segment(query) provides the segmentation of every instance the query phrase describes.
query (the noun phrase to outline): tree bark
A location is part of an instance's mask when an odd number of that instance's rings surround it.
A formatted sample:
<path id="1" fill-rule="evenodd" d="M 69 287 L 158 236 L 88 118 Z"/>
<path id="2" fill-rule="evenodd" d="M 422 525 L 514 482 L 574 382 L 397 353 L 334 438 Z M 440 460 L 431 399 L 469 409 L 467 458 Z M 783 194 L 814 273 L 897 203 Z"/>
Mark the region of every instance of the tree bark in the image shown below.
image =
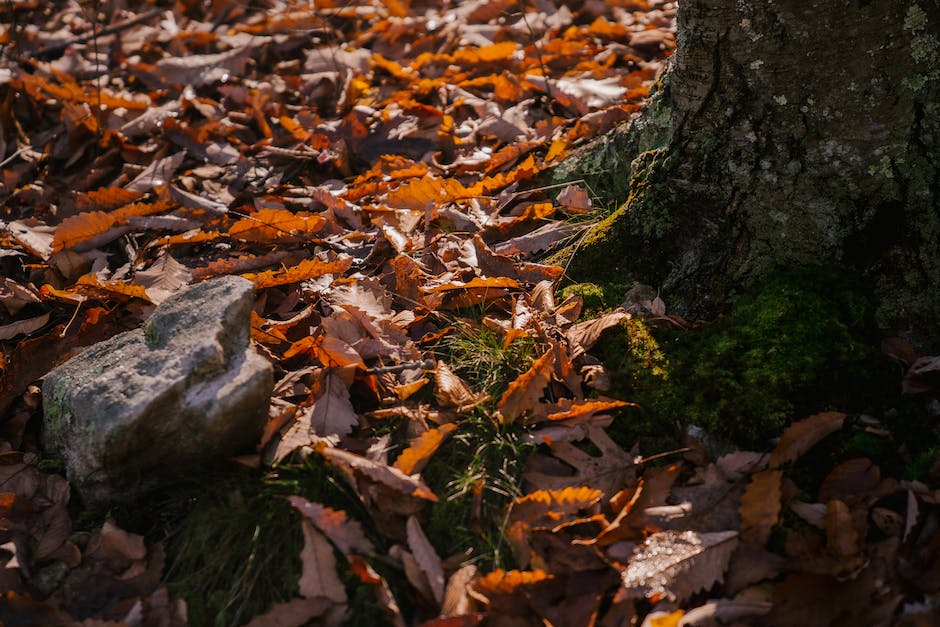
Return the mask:
<path id="1" fill-rule="evenodd" d="M 940 340 L 940 10 L 940 0 L 808 2 L 804 0 L 682 0 L 679 11 L 677 49 L 644 114 L 632 124 L 560 169 L 555 177 L 596 176 L 614 157 L 624 165 L 606 176 L 627 177 L 627 199 L 619 209 L 591 230 L 572 257 L 570 271 L 575 278 L 625 282 L 637 280 L 657 286 L 676 311 L 695 318 L 714 315 L 731 295 L 756 283 L 771 270 L 797 265 L 839 265 L 865 276 L 879 300 L 878 320 L 883 327 L 933 341 Z"/>

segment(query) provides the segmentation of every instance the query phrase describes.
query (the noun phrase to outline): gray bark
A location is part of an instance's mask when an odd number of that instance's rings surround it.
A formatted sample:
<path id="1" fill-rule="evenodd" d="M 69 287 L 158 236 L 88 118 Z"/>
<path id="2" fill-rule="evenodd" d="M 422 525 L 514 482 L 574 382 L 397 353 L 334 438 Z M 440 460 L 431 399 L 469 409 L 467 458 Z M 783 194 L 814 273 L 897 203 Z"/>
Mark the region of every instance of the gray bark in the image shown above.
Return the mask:
<path id="1" fill-rule="evenodd" d="M 683 0 L 679 9 L 677 50 L 645 113 L 627 129 L 621 129 L 556 172 L 556 178 L 590 177 L 597 164 L 620 160 L 623 166 L 608 175 L 626 180 L 627 202 L 592 231 L 572 258 L 571 271 L 576 278 L 626 282 L 636 279 L 659 287 L 678 312 L 697 317 L 713 315 L 731 295 L 757 282 L 771 270 L 796 265 L 839 265 L 863 275 L 878 296 L 880 325 L 922 339 L 940 339 L 940 0 L 806 2 L 802 0 Z"/>

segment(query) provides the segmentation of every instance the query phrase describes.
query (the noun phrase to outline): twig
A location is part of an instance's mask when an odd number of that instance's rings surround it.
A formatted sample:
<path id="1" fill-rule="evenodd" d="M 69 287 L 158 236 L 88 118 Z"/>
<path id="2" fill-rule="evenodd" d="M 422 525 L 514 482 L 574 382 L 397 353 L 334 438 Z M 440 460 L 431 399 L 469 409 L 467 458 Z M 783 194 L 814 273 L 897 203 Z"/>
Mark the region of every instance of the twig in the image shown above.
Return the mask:
<path id="1" fill-rule="evenodd" d="M 33 58 L 43 58 L 56 55 L 61 53 L 71 46 L 85 43 L 99 36 L 106 36 L 118 33 L 129 28 L 158 16 L 163 13 L 163 9 L 154 9 L 125 21 L 114 24 L 105 28 L 100 31 L 94 29 L 89 33 L 75 37 L 65 42 L 45 47 L 34 53 Z"/>
<path id="2" fill-rule="evenodd" d="M 406 370 L 420 368 L 426 370 L 433 370 L 435 367 L 435 363 L 431 360 L 422 360 L 424 361 L 410 362 L 389 366 L 369 368 L 364 371 L 367 374 L 373 375 L 400 372 Z"/>

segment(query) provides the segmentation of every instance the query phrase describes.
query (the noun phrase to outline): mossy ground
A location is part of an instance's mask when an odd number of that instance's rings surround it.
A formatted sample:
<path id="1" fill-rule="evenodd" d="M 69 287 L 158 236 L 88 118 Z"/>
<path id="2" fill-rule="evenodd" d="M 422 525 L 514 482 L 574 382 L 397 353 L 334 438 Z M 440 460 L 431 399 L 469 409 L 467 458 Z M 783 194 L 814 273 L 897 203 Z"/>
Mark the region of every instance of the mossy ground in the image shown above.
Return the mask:
<path id="1" fill-rule="evenodd" d="M 612 372 L 612 395 L 641 404 L 643 411 L 616 421 L 612 433 L 626 446 L 639 439 L 643 453 L 655 453 L 679 442 L 683 431 L 695 424 L 726 449 L 768 450 L 787 424 L 817 412 L 831 410 L 876 416 L 890 429 L 891 438 L 872 436 L 851 420 L 832 451 L 828 449 L 830 470 L 834 459 L 852 455 L 867 455 L 891 466 L 894 472 L 907 476 L 928 463 L 930 445 L 937 445 L 937 437 L 918 416 L 917 399 L 899 395 L 900 368 L 878 351 L 879 337 L 873 321 L 874 302 L 865 286 L 849 275 L 835 269 L 807 268 L 777 273 L 734 300 L 726 317 L 692 330 L 682 330 L 669 326 L 650 327 L 640 319 L 629 320 L 598 345 L 597 354 Z M 620 302 L 614 288 L 580 284 L 566 289 L 583 295 L 587 306 L 599 312 Z"/>

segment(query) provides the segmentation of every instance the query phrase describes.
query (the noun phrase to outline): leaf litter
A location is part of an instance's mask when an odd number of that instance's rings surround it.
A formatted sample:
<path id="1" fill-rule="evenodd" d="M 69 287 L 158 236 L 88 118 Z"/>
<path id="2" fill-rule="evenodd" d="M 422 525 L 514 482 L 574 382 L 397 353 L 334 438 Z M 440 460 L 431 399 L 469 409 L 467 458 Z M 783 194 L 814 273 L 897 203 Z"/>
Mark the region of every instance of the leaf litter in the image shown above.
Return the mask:
<path id="1" fill-rule="evenodd" d="M 188 607 L 163 584 L 163 544 L 123 530 L 110 520 L 92 531 L 73 531 L 68 483 L 44 469 L 26 424 L 41 415 L 35 381 L 80 348 L 139 324 L 159 302 L 191 283 L 227 273 L 252 279 L 258 291 L 251 332 L 281 375 L 257 463 L 281 465 L 303 457 L 320 459 L 346 481 L 364 515 L 290 496 L 302 520 L 301 576 L 294 597 L 251 619 L 251 625 L 343 624 L 352 602 L 338 573 L 349 572 L 367 587 L 390 624 L 641 624 L 844 624 L 927 624 L 938 615 L 940 492 L 920 482 L 883 479 L 871 459 L 850 460 L 834 469 L 815 495 L 797 493 L 793 478 L 805 453 L 842 427 L 848 417 L 831 411 L 792 424 L 769 456 L 742 450 L 714 460 L 693 457 L 660 468 L 616 444 L 604 430 L 629 402 L 583 394 L 608 387 L 606 370 L 588 354 L 604 335 L 634 316 L 666 316 L 659 295 L 580 323 L 581 301 L 555 302 L 552 292 L 563 271 L 539 260 L 584 229 L 573 217 L 592 211 L 592 196 L 582 183 L 546 191 L 538 176 L 584 144 L 635 114 L 674 45 L 673 3 L 634 1 L 566 3 L 476 0 L 455 5 L 426 1 L 215 3 L 69 2 L 47 7 L 26 1 L 5 5 L 0 79 L 2 243 L 0 413 L 0 621 L 42 624 L 186 624 Z M 520 494 L 510 494 L 504 529 L 518 569 L 485 571 L 478 555 L 440 555 L 426 533 L 429 508 L 442 500 L 420 476 L 448 440 L 465 437 L 476 415 L 500 428 L 522 428 L 533 447 Z M 505 347 L 531 341 L 536 349 L 499 394 L 477 388 L 434 348 L 466 325 L 485 324 Z M 890 350 L 907 365 L 906 392 L 937 392 L 937 357 L 917 357 L 898 340 Z M 403 420 L 406 439 L 391 457 L 380 425 Z M 408 583 L 390 582 L 375 567 L 391 565 Z M 482 323 L 467 323 L 466 310 L 486 310 Z"/>

